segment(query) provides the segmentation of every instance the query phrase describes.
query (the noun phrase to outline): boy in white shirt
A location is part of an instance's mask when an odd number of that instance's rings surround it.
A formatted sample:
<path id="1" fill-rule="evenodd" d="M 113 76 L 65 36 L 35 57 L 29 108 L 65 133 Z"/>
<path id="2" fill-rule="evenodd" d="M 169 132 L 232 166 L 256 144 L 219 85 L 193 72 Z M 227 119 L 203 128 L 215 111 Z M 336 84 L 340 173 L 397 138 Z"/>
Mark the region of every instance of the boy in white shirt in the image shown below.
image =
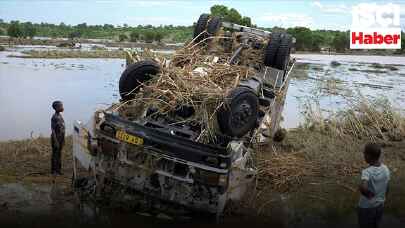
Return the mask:
<path id="1" fill-rule="evenodd" d="M 390 172 L 386 165 L 381 163 L 381 148 L 378 144 L 370 143 L 365 146 L 364 153 L 364 159 L 370 165 L 366 169 L 362 170 L 361 177 L 361 183 L 359 187 L 359 190 L 361 194 L 358 206 L 358 220 L 360 228 L 377 228 L 382 218 L 385 199 L 388 192 L 388 185 L 390 178 Z"/>

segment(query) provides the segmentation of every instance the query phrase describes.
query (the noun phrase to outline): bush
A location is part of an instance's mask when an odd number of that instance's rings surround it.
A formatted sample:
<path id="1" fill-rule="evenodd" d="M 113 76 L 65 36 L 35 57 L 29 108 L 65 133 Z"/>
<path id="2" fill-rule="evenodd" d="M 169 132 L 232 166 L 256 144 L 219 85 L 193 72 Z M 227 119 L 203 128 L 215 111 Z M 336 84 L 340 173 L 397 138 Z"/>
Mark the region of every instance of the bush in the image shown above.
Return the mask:
<path id="1" fill-rule="evenodd" d="M 125 34 L 120 34 L 118 37 L 119 41 L 121 42 L 127 40 L 128 40 L 128 36 Z"/>
<path id="2" fill-rule="evenodd" d="M 22 35 L 24 38 L 28 37 L 33 38 L 36 34 L 37 33 L 36 29 L 31 22 L 27 22 L 22 24 L 21 23 L 22 31 Z"/>
<path id="3" fill-rule="evenodd" d="M 79 31 L 75 31 L 70 33 L 69 32 L 68 37 L 71 39 L 77 38 L 81 37 L 81 33 Z"/>
<path id="4" fill-rule="evenodd" d="M 160 41 L 162 40 L 164 36 L 162 32 L 155 32 L 154 40 L 158 42 L 162 42 Z"/>
<path id="5" fill-rule="evenodd" d="M 14 21 L 10 23 L 10 25 L 7 30 L 7 34 L 11 37 L 21 37 L 23 34 L 22 30 L 21 25 L 18 21 Z"/>
<path id="6" fill-rule="evenodd" d="M 144 37 L 143 37 L 145 41 L 145 42 L 150 43 L 152 43 L 154 41 L 155 37 L 155 32 L 152 30 L 146 30 L 144 33 Z"/>
<path id="7" fill-rule="evenodd" d="M 130 40 L 131 42 L 135 42 L 139 40 L 140 36 L 139 32 L 135 31 L 132 31 L 130 34 Z"/>

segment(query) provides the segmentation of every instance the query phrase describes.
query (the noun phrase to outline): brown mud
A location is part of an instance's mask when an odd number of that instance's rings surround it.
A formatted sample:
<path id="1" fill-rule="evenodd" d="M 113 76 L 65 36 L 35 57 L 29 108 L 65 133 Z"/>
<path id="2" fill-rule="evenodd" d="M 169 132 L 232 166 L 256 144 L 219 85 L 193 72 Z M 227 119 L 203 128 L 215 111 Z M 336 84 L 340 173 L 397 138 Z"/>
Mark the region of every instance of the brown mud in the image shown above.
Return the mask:
<path id="1" fill-rule="evenodd" d="M 303 227 L 309 225 L 316 227 L 356 227 L 356 204 L 359 196 L 356 189 L 360 170 L 367 166 L 362 159 L 361 149 L 367 140 L 355 140 L 351 142 L 341 139 L 333 139 L 323 132 L 313 129 L 299 128 L 288 132 L 287 137 L 283 142 L 270 145 L 263 145 L 258 148 L 257 159 L 268 162 L 268 172 L 259 173 L 256 190 L 252 191 L 242 203 L 231 203 L 225 212 L 224 225 L 230 225 L 242 222 L 263 224 L 271 224 L 277 227 Z M 0 210 L 2 215 L 0 221 L 21 224 L 32 224 L 41 228 L 44 220 L 50 224 L 57 224 L 68 227 L 80 224 L 94 224 L 94 221 L 100 222 L 100 210 L 80 204 L 71 189 L 71 175 L 72 171 L 71 160 L 72 140 L 69 136 L 63 153 L 63 176 L 53 176 L 49 174 L 51 149 L 48 137 L 17 141 L 0 142 Z M 405 185 L 405 171 L 400 167 L 405 167 L 405 140 L 384 143 L 384 162 L 392 171 L 391 191 L 386 204 L 383 227 L 401 227 L 405 221 Z M 159 214 L 143 216 L 136 215 L 126 210 L 119 216 L 115 210 L 102 215 L 102 219 L 107 219 L 109 225 L 125 221 L 129 224 L 152 220 L 145 223 L 145 227 L 167 224 L 179 224 L 171 219 Z M 158 223 L 154 222 L 155 215 L 161 218 Z M 199 216 L 195 221 L 204 222 Z"/>

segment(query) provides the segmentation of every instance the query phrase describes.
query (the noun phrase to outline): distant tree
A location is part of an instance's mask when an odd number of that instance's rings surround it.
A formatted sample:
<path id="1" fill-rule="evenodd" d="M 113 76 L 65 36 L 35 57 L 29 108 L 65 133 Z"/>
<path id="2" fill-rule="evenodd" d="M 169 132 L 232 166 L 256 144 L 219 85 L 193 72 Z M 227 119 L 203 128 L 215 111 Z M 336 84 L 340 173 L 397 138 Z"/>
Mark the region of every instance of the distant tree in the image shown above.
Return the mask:
<path id="1" fill-rule="evenodd" d="M 114 29 L 114 25 L 108 24 L 104 24 L 103 27 L 103 29 Z"/>
<path id="2" fill-rule="evenodd" d="M 349 43 L 350 39 L 349 38 L 349 34 L 347 33 L 340 33 L 336 35 L 335 36 L 332 42 L 332 46 L 334 47 L 337 52 L 343 52 L 349 47 Z"/>
<path id="3" fill-rule="evenodd" d="M 232 8 L 228 11 L 228 12 L 226 16 L 225 15 L 225 20 L 229 21 L 229 22 L 241 24 L 242 20 L 242 16 L 240 14 L 236 9 Z"/>
<path id="4" fill-rule="evenodd" d="M 250 17 L 244 17 L 243 16 L 241 25 L 243 25 L 251 27 L 252 26 L 251 19 Z"/>
<path id="5" fill-rule="evenodd" d="M 324 42 L 324 38 L 321 34 L 314 32 L 312 32 L 312 43 L 310 47 L 310 50 L 313 51 L 319 51 L 321 50 L 321 46 Z"/>
<path id="6" fill-rule="evenodd" d="M 82 24 L 77 24 L 76 28 L 77 27 L 79 29 L 86 29 L 87 27 L 87 23 L 80 23 Z"/>
<path id="7" fill-rule="evenodd" d="M 27 37 L 32 38 L 36 35 L 37 31 L 33 24 L 31 22 L 27 22 L 22 24 L 21 25 L 22 31 L 22 35 L 25 39 Z"/>
<path id="8" fill-rule="evenodd" d="M 275 26 L 275 28 L 274 26 L 271 30 L 271 32 L 286 32 L 286 30 L 284 28 Z"/>
<path id="9" fill-rule="evenodd" d="M 296 27 L 292 28 L 288 28 L 287 30 L 287 33 L 291 34 L 292 36 L 296 38 L 296 42 L 295 46 L 297 50 L 311 50 L 313 42 L 312 41 L 312 32 L 309 28 L 303 27 Z"/>
<path id="10" fill-rule="evenodd" d="M 146 30 L 143 35 L 143 37 L 145 41 L 145 42 L 150 43 L 152 43 L 154 41 L 155 37 L 155 32 L 152 30 Z"/>
<path id="11" fill-rule="evenodd" d="M 154 36 L 154 40 L 160 43 L 163 38 L 163 36 L 164 36 L 162 32 L 158 31 L 156 31 Z"/>
<path id="12" fill-rule="evenodd" d="M 7 30 L 7 34 L 11 37 L 16 37 L 14 38 L 21 37 L 23 34 L 21 26 L 22 25 L 18 22 L 20 21 L 12 21 L 9 26 Z"/>
<path id="13" fill-rule="evenodd" d="M 0 28 L 0 35 L 5 35 L 5 30 L 4 32 L 3 28 Z"/>
<path id="14" fill-rule="evenodd" d="M 120 42 L 122 42 L 126 40 L 128 40 L 128 36 L 125 34 L 119 34 L 118 38 Z"/>
<path id="15" fill-rule="evenodd" d="M 225 17 L 228 13 L 228 8 L 226 6 L 222 5 L 213 5 L 210 9 L 211 15 L 218 16 L 220 16 Z"/>
<path id="16" fill-rule="evenodd" d="M 248 26 L 252 26 L 251 18 L 249 17 L 242 17 L 242 15 L 235 9 L 234 8 L 228 9 L 229 8 L 223 5 L 213 5 L 210 9 L 211 15 L 218 16 L 224 19 L 225 21 L 243 25 Z"/>
<path id="17" fill-rule="evenodd" d="M 69 32 L 68 36 L 70 39 L 79 38 L 81 37 L 81 32 L 79 31 L 74 31 L 70 33 Z"/>
<path id="18" fill-rule="evenodd" d="M 131 42 L 135 42 L 139 40 L 140 36 L 140 33 L 136 31 L 132 31 L 130 34 L 130 40 Z"/>
<path id="19" fill-rule="evenodd" d="M 70 27 L 65 24 L 66 23 L 61 22 L 59 25 L 59 29 L 64 30 L 68 29 Z"/>

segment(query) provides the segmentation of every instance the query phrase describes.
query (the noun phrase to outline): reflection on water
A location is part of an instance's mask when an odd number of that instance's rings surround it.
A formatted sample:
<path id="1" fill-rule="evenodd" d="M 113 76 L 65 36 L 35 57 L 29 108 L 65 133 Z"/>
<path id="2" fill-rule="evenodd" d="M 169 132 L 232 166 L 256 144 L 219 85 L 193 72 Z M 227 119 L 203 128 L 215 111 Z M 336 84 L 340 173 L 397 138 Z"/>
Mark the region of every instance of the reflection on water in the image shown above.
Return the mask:
<path id="1" fill-rule="evenodd" d="M 303 207 L 291 208 L 283 201 L 272 199 L 272 203 L 278 206 L 271 211 L 274 216 L 267 217 L 260 215 L 240 213 L 228 214 L 218 224 L 213 217 L 195 213 L 189 217 L 172 217 L 160 212 L 139 212 L 134 208 L 99 207 L 87 201 L 80 201 L 69 187 L 57 180 L 54 184 L 34 184 L 12 183 L 0 184 L 0 227 L 56 227 L 61 228 L 70 227 L 143 227 L 211 227 L 282 227 L 348 227 L 353 228 L 358 227 L 354 211 L 348 215 L 335 218 L 321 217 L 305 213 L 307 208 Z M 403 227 L 403 220 L 387 211 L 383 215 L 382 227 Z M 282 212 L 278 210 L 287 210 Z"/>
<path id="2" fill-rule="evenodd" d="M 104 107 L 119 99 L 118 82 L 121 73 L 124 69 L 125 60 L 119 59 L 33 59 L 7 58 L 11 54 L 15 55 L 19 52 L 0 52 L 0 128 L 0 140 L 16 139 L 29 137 L 31 132 L 36 136 L 40 134 L 47 137 L 50 133 L 50 118 L 53 111 L 50 106 L 53 100 L 59 99 L 65 102 L 65 111 L 64 115 L 67 126 L 72 126 L 73 120 L 87 120 L 93 111 L 100 107 Z M 405 65 L 405 57 L 375 56 L 358 56 L 340 55 L 336 56 L 305 54 L 295 54 L 297 61 L 296 67 L 291 76 L 291 84 L 287 95 L 283 125 L 288 128 L 295 127 L 301 122 L 300 113 L 300 107 L 303 101 L 310 99 L 319 99 L 321 108 L 334 111 L 345 106 L 345 97 L 349 97 L 359 91 L 366 96 L 387 96 L 398 107 L 405 107 Z M 56 47 L 23 46 L 25 47 L 16 47 L 18 51 L 30 49 L 51 49 Z M 392 64 L 392 68 L 377 68 L 371 63 L 378 63 L 383 64 Z M 330 65 L 331 61 L 337 61 L 342 64 L 338 66 Z M 68 134 L 72 129 L 68 127 Z"/>

